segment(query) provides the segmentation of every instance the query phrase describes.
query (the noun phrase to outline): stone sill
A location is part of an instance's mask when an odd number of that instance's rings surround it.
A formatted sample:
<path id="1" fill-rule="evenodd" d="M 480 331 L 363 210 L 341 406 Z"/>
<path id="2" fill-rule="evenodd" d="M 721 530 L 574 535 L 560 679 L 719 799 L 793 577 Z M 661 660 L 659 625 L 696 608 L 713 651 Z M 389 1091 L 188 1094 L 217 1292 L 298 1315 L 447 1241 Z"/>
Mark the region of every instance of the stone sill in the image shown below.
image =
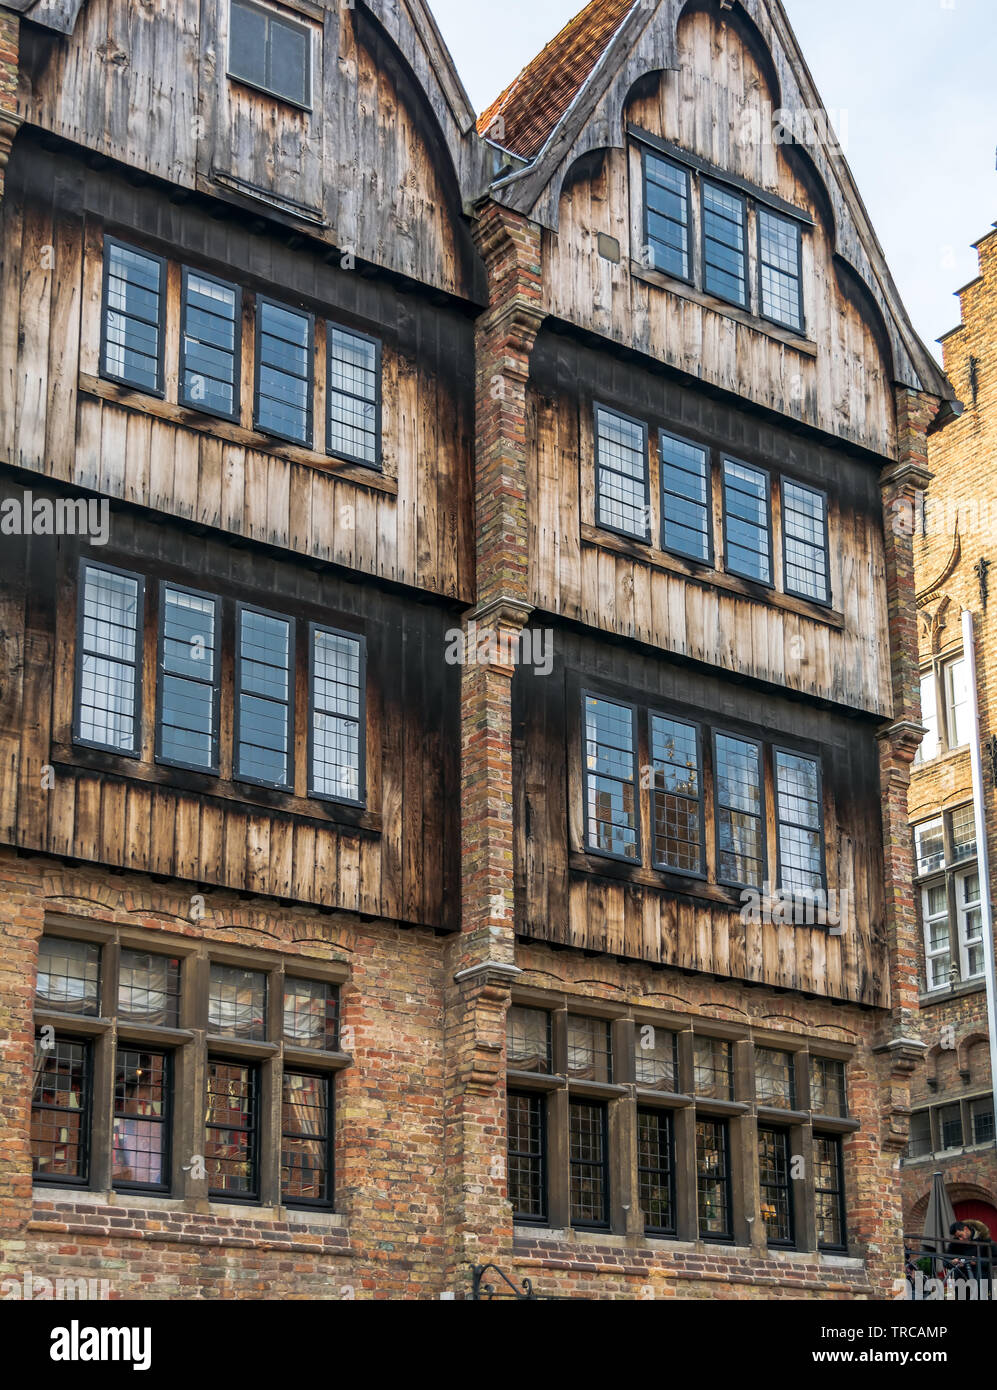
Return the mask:
<path id="1" fill-rule="evenodd" d="M 695 1256 L 788 1266 L 823 1267 L 845 1270 L 864 1271 L 866 1262 L 858 1257 L 814 1251 L 774 1250 L 759 1250 L 747 1245 L 677 1240 L 667 1237 L 641 1236 L 635 1244 L 631 1238 L 617 1233 L 518 1225 L 514 1229 L 514 1246 L 531 1247 L 529 1254 L 542 1258 L 546 1252 L 532 1248 L 539 1244 L 551 1246 L 550 1255 L 577 1253 L 581 1256 L 587 1250 L 597 1249 L 616 1253 L 623 1257 L 672 1256 Z"/>
<path id="2" fill-rule="evenodd" d="M 212 1224 L 215 1218 L 257 1231 L 266 1239 L 266 1228 L 304 1231 L 319 1228 L 347 1234 L 347 1218 L 340 1212 L 212 1201 L 208 1205 L 194 1200 L 148 1194 L 48 1186 L 33 1186 L 32 1225 L 58 1222 L 75 1214 L 65 1208 L 115 1209 L 133 1214 L 139 1223 L 144 1216 L 155 1222 L 164 1215 L 173 1215 L 187 1218 L 186 1225 L 195 1229 L 200 1218 Z"/>

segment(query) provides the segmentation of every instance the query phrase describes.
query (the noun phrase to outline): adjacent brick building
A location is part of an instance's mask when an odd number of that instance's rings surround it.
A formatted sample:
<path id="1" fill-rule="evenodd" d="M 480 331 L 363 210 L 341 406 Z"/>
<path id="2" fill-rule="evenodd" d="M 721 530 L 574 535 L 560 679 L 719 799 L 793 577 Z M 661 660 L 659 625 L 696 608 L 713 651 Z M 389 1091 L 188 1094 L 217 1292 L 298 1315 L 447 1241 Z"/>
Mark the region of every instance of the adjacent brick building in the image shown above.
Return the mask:
<path id="1" fill-rule="evenodd" d="M 545 1295 L 634 1298 L 884 1297 L 901 1274 L 900 1156 L 907 1142 L 911 1078 L 920 1062 L 918 940 L 906 790 L 921 732 L 910 515 L 928 479 L 928 434 L 950 419 L 952 390 L 911 328 L 778 0 L 593 1 L 477 122 L 426 8 L 418 1 L 186 0 L 158 7 L 24 0 L 1 6 L 0 148 L 9 152 L 0 215 L 0 449 L 3 505 L 0 640 L 0 1277 L 104 1277 L 117 1297 L 470 1298 L 488 1264 Z M 792 140 L 772 111 L 800 116 Z"/>
<path id="2" fill-rule="evenodd" d="M 905 1217 L 910 1232 L 919 1232 L 933 1171 L 943 1171 L 959 1216 L 981 1220 L 997 1235 L 997 1152 L 982 950 L 981 891 L 973 813 L 969 741 L 974 735 L 967 718 L 961 615 L 964 609 L 973 613 L 991 881 L 987 888 L 993 901 L 997 842 L 997 744 L 994 702 L 997 689 L 997 593 L 997 494 L 992 466 L 997 448 L 997 232 L 991 230 L 977 245 L 981 274 L 960 291 L 961 324 L 942 339 L 946 371 L 965 407 L 962 417 L 930 440 L 929 463 L 932 477 L 915 535 L 923 719 L 929 729 L 912 776 L 910 807 L 917 851 L 917 892 L 921 922 L 921 1034 L 927 1047 L 926 1066 L 914 1076 L 912 1132 L 903 1171 Z"/>

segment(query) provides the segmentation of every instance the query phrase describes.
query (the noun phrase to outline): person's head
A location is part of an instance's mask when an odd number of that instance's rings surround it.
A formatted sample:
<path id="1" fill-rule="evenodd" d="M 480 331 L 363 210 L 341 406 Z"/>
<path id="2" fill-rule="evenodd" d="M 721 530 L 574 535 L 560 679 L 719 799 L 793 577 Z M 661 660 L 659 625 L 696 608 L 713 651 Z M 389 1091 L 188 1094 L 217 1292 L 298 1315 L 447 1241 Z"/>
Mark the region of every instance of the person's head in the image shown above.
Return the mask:
<path id="1" fill-rule="evenodd" d="M 972 1240 L 972 1232 L 969 1226 L 963 1221 L 955 1220 L 950 1227 L 950 1235 L 954 1236 L 957 1240 L 965 1242 Z"/>

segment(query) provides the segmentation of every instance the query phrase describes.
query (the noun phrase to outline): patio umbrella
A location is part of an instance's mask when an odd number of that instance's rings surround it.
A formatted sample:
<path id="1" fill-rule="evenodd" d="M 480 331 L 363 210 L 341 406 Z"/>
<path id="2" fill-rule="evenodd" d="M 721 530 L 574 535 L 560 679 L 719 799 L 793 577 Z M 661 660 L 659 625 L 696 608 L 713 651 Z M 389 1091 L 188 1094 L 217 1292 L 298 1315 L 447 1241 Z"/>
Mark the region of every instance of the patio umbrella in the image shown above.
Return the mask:
<path id="1" fill-rule="evenodd" d="M 949 1198 L 942 1173 L 937 1171 L 934 1175 L 923 1227 L 922 1245 L 927 1250 L 939 1254 L 944 1253 L 945 1247 L 950 1238 L 950 1228 L 956 1218 L 952 1204 Z"/>

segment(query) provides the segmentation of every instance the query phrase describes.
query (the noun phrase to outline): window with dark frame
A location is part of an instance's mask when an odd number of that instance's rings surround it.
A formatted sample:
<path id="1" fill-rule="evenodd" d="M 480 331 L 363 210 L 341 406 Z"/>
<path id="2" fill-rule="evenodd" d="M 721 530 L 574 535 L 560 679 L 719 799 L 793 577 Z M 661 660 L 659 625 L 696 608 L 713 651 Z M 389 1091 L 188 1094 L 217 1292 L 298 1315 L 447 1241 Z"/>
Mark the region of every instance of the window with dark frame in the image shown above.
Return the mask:
<path id="1" fill-rule="evenodd" d="M 634 709 L 607 700 L 585 696 L 585 744 L 587 843 L 589 848 L 614 857 L 639 862 L 636 777 L 636 738 Z"/>
<path id="2" fill-rule="evenodd" d="M 744 308 L 748 307 L 747 282 L 747 204 L 742 196 L 706 179 L 702 179 L 703 273 L 703 290 Z"/>
<path id="3" fill-rule="evenodd" d="M 89 1177 L 89 1156 L 92 1119 L 92 1043 L 56 1035 L 47 1046 L 47 1039 L 37 1038 L 35 1044 L 34 1081 L 31 1114 L 31 1140 L 33 1181 L 85 1185 Z"/>
<path id="4" fill-rule="evenodd" d="M 280 438 L 310 448 L 313 440 L 314 317 L 309 313 L 296 310 L 258 295 L 256 344 L 257 362 L 255 428 Z"/>
<path id="5" fill-rule="evenodd" d="M 549 1075 L 552 1071 L 551 1014 L 545 1010 L 513 1005 L 508 1009 L 506 1030 L 507 1048 L 507 1064 L 510 1070 L 539 1073 Z"/>
<path id="6" fill-rule="evenodd" d="M 513 1208 L 514 1220 L 526 1223 L 545 1223 L 547 1218 L 546 1100 L 541 1093 L 509 1091 L 507 1100 L 508 1156 L 508 1196 Z"/>
<path id="7" fill-rule="evenodd" d="M 802 285 L 802 240 L 800 223 L 759 205 L 757 210 L 759 271 L 759 311 L 762 316 L 784 327 L 803 333 L 804 327 Z"/>
<path id="8" fill-rule="evenodd" d="M 654 866 L 675 872 L 698 875 L 704 874 L 703 795 L 701 777 L 700 735 L 697 726 L 652 713 L 650 717 L 651 787 L 651 808 Z"/>
<path id="9" fill-rule="evenodd" d="M 61 937 L 46 932 L 39 941 L 37 968 L 36 999 L 40 1007 L 83 1017 L 98 1017 L 100 1012 L 100 947 L 91 942 Z"/>
<path id="10" fill-rule="evenodd" d="M 596 436 L 596 519 L 599 526 L 627 537 L 645 541 L 650 540 L 648 441 L 647 427 L 643 423 L 601 406 L 595 406 Z"/>
<path id="11" fill-rule="evenodd" d="M 757 743 L 718 732 L 715 736 L 715 797 L 717 828 L 717 877 L 719 883 L 761 888 L 765 871 L 764 814 L 761 750 Z"/>
<path id="12" fill-rule="evenodd" d="M 280 1184 L 282 1201 L 291 1207 L 308 1206 L 331 1207 L 333 1199 L 332 1186 L 332 1116 L 333 1080 L 331 1076 L 301 1072 L 285 1068 L 283 1074 L 281 1156 Z"/>
<path id="13" fill-rule="evenodd" d="M 604 1228 L 609 1224 L 608 1113 L 605 1102 L 570 1100 L 568 1108 L 569 1170 L 569 1206 L 572 1226 Z"/>
<path id="14" fill-rule="evenodd" d="M 756 1099 L 759 1105 L 790 1110 L 795 1109 L 795 1069 L 793 1053 L 762 1047 L 755 1047 L 755 1079 Z"/>
<path id="15" fill-rule="evenodd" d="M 690 177 L 686 168 L 645 149 L 642 153 L 644 189 L 645 229 L 648 267 L 689 282 L 692 277 L 690 250 Z"/>
<path id="16" fill-rule="evenodd" d="M 699 1098 L 729 1100 L 733 1099 L 733 1053 L 731 1041 L 697 1034 L 694 1038 L 694 1092 Z"/>
<path id="17" fill-rule="evenodd" d="M 265 972 L 215 962 L 210 965 L 208 1004 L 208 1029 L 211 1035 L 229 1037 L 246 1041 L 265 1041 L 267 1034 L 267 978 Z"/>
<path id="18" fill-rule="evenodd" d="M 659 434 L 662 522 L 662 549 L 695 561 L 708 564 L 712 562 L 712 511 L 710 454 L 707 449 L 662 430 Z"/>
<path id="19" fill-rule="evenodd" d="M 993 1144 L 995 1136 L 995 1125 L 994 1102 L 992 1095 L 971 1100 L 969 1104 L 971 1133 L 971 1141 L 973 1145 Z"/>
<path id="20" fill-rule="evenodd" d="M 723 461 L 723 504 L 725 539 L 725 568 L 729 573 L 768 586 L 772 581 L 770 495 L 769 475 L 765 471 L 726 457 Z"/>
<path id="21" fill-rule="evenodd" d="M 205 1164 L 211 1196 L 231 1200 L 255 1200 L 259 1194 L 258 1126 L 259 1122 L 259 1071 L 256 1065 L 228 1059 L 209 1057 L 207 1064 L 207 1086 L 205 1124 Z"/>
<path id="22" fill-rule="evenodd" d="M 141 745 L 141 707 L 144 583 L 140 576 L 83 561 L 80 574 L 77 638 L 74 742 L 133 757 L 139 756 Z"/>
<path id="23" fill-rule="evenodd" d="M 827 604 L 830 600 L 827 510 L 827 499 L 824 493 L 804 485 L 782 478 L 782 519 L 784 570 L 784 587 L 786 592 L 820 604 Z"/>
<path id="24" fill-rule="evenodd" d="M 334 456 L 373 468 L 379 468 L 381 460 L 380 422 L 381 406 L 381 357 L 379 341 L 330 323 L 327 330 L 327 364 L 328 430 L 327 451 Z"/>
<path id="25" fill-rule="evenodd" d="M 220 683 L 220 599 L 163 582 L 160 589 L 160 612 L 156 736 L 156 761 L 173 766 L 217 774 Z"/>
<path id="26" fill-rule="evenodd" d="M 306 26 L 250 0 L 231 0 L 229 23 L 228 75 L 307 109 L 311 104 L 312 34 Z"/>
<path id="27" fill-rule="evenodd" d="M 164 385 L 164 316 L 166 262 L 161 258 L 109 237 L 104 238 L 104 302 L 100 362 L 101 375 L 124 385 L 161 397 Z"/>
<path id="28" fill-rule="evenodd" d="M 759 1128 L 757 1135 L 760 1195 L 760 1212 L 769 1245 L 787 1247 L 794 1245 L 793 1203 L 788 1134 L 782 1130 Z"/>
<path id="29" fill-rule="evenodd" d="M 729 1129 L 726 1121 L 702 1119 L 696 1122 L 696 1150 L 697 1200 L 700 1240 L 729 1242 L 733 1236 L 731 1210 L 731 1189 L 729 1159 Z"/>
<path id="30" fill-rule="evenodd" d="M 847 1114 L 846 1081 L 845 1065 L 842 1060 L 810 1055 L 810 1068 L 811 1110 L 822 1115 L 844 1118 Z"/>
<path id="31" fill-rule="evenodd" d="M 611 1083 L 613 1078 L 612 1036 L 610 1023 L 606 1020 L 581 1015 L 569 1014 L 567 1020 L 567 1072 L 570 1079 Z"/>
<path id="32" fill-rule="evenodd" d="M 939 1106 L 938 1119 L 941 1151 L 962 1148 L 965 1142 L 961 1107 L 959 1103 Z"/>
<path id="33" fill-rule="evenodd" d="M 637 1109 L 637 1160 L 638 1196 L 646 1234 L 673 1236 L 675 1231 L 674 1165 L 673 1152 L 673 1125 L 671 1112 L 660 1109 Z"/>
<path id="34" fill-rule="evenodd" d="M 237 779 L 281 789 L 290 789 L 292 784 L 293 714 L 294 624 L 292 619 L 240 604 L 237 609 L 235 699 L 236 721 L 236 752 L 233 775 Z"/>
<path id="35" fill-rule="evenodd" d="M 286 977 L 284 983 L 283 1012 L 283 1039 L 295 1047 L 334 1052 L 339 1047 L 339 1004 L 338 989 L 326 981 Z"/>
<path id="36" fill-rule="evenodd" d="M 238 423 L 240 413 L 239 387 L 240 383 L 242 309 L 241 289 L 237 286 L 184 266 L 182 271 L 181 302 L 179 403 Z"/>
<path id="37" fill-rule="evenodd" d="M 817 759 L 778 749 L 774 753 L 775 786 L 780 889 L 808 896 L 821 893 L 826 889 L 822 794 L 820 764 Z"/>
<path id="38" fill-rule="evenodd" d="M 840 1137 L 815 1134 L 813 1141 L 814 1182 L 816 1206 L 816 1226 L 818 1249 L 843 1252 L 847 1247 L 845 1216 L 842 1147 Z"/>
<path id="39" fill-rule="evenodd" d="M 310 630 L 310 720 L 309 795 L 360 805 L 365 797 L 364 681 L 366 646 L 362 637 L 312 624 Z"/>
<path id="40" fill-rule="evenodd" d="M 678 1089 L 678 1037 L 675 1032 L 646 1023 L 638 1023 L 635 1032 L 634 1064 L 635 1082 L 638 1087 L 676 1093 Z"/>
<path id="41" fill-rule="evenodd" d="M 119 1046 L 116 1052 L 112 1133 L 112 1180 L 114 1187 L 164 1192 L 170 1189 L 170 1108 L 173 1090 L 171 1073 L 172 1059 L 171 1054 L 130 1046 Z"/>
<path id="42" fill-rule="evenodd" d="M 175 1028 L 180 1026 L 180 959 L 133 949 L 122 948 L 119 955 L 117 1017 L 120 1023 L 130 1023 Z"/>

